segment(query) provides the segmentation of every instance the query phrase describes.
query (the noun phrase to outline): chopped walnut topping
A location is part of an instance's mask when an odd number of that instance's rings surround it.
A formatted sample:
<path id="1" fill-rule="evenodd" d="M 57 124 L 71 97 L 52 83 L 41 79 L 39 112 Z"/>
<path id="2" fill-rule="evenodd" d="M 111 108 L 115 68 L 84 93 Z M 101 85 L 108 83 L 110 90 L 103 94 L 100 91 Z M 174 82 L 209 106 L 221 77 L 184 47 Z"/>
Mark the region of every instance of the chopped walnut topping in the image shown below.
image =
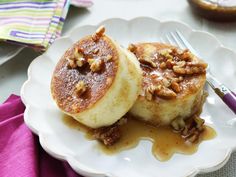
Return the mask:
<path id="1" fill-rule="evenodd" d="M 139 59 L 140 62 L 148 64 L 151 66 L 155 68 L 156 67 L 157 67 L 156 63 L 153 62 L 152 59 L 151 59 L 147 57 L 145 58 Z"/>
<path id="2" fill-rule="evenodd" d="M 151 78 L 153 79 L 157 79 L 159 76 L 158 75 L 153 73 L 152 75 L 151 73 Z"/>
<path id="3" fill-rule="evenodd" d="M 111 146 L 118 142 L 122 136 L 120 127 L 128 122 L 126 117 L 122 117 L 120 120 L 113 124 L 109 126 L 105 127 L 98 128 L 96 129 L 92 129 L 92 133 L 94 138 L 102 142 L 103 144 L 107 146 Z"/>
<path id="4" fill-rule="evenodd" d="M 99 59 L 94 60 L 90 65 L 90 68 L 92 72 L 97 72 L 101 70 L 102 68 L 103 60 Z"/>
<path id="5" fill-rule="evenodd" d="M 185 69 L 179 66 L 173 66 L 173 71 L 178 74 L 186 74 L 186 73 Z"/>
<path id="6" fill-rule="evenodd" d="M 192 135 L 187 138 L 188 141 L 192 143 L 196 142 L 197 141 L 199 137 L 199 133 L 198 132 L 194 132 Z"/>
<path id="7" fill-rule="evenodd" d="M 109 146 L 110 146 L 116 143 L 121 137 L 121 132 L 119 127 L 120 127 L 117 123 L 112 125 L 111 126 L 98 128 L 99 129 L 94 129 L 93 134 L 94 138 L 100 140 L 104 145 Z"/>
<path id="8" fill-rule="evenodd" d="M 68 66 L 73 69 L 75 69 L 77 66 L 76 61 L 69 59 L 67 59 L 69 63 Z"/>
<path id="9" fill-rule="evenodd" d="M 169 87 L 171 84 L 171 80 L 167 79 L 168 78 L 164 78 L 163 77 L 162 82 L 165 87 Z"/>
<path id="10" fill-rule="evenodd" d="M 170 89 L 163 86 L 161 89 L 157 89 L 155 90 L 155 94 L 158 96 L 163 97 L 167 99 L 171 99 L 176 97 L 177 96 L 175 92 Z"/>
<path id="11" fill-rule="evenodd" d="M 85 83 L 83 81 L 79 81 L 76 85 L 76 91 L 78 95 L 79 96 L 83 94 L 87 89 Z"/>
<path id="12" fill-rule="evenodd" d="M 178 93 L 182 90 L 181 89 L 180 85 L 176 82 L 172 82 L 171 84 L 171 88 L 177 93 Z"/>
<path id="13" fill-rule="evenodd" d="M 183 130 L 185 126 L 185 122 L 184 122 L 183 118 L 178 118 L 174 119 L 171 123 L 172 128 L 173 127 L 175 131 L 179 131 Z"/>
<path id="14" fill-rule="evenodd" d="M 95 34 L 92 35 L 92 39 L 96 42 L 97 41 L 104 35 L 105 31 L 105 27 L 104 26 L 100 26 L 96 31 Z"/>
<path id="15" fill-rule="evenodd" d="M 93 51 L 94 54 L 98 54 L 99 53 L 99 49 L 97 48 L 96 47 Z"/>
<path id="16" fill-rule="evenodd" d="M 184 67 L 186 64 L 186 62 L 184 61 L 180 61 L 175 64 L 180 67 Z"/>
<path id="17" fill-rule="evenodd" d="M 183 81 L 183 77 L 182 76 L 178 77 L 177 83 L 178 82 L 179 82 Z"/>
<path id="18" fill-rule="evenodd" d="M 198 67 L 192 67 L 192 72 L 195 73 L 199 73 L 201 69 Z"/>
<path id="19" fill-rule="evenodd" d="M 174 55 L 174 56 L 183 54 L 183 50 L 182 50 L 179 48 L 173 48 L 171 54 Z"/>
<path id="20" fill-rule="evenodd" d="M 108 54 L 105 58 L 106 63 L 107 62 L 111 60 L 112 59 L 112 55 Z"/>
<path id="21" fill-rule="evenodd" d="M 134 44 L 130 44 L 128 47 L 128 49 L 130 52 L 134 52 L 137 48 Z"/>
<path id="22" fill-rule="evenodd" d="M 190 75 L 194 73 L 192 69 L 190 68 L 192 67 L 187 67 L 185 68 L 186 74 Z"/>
<path id="23" fill-rule="evenodd" d="M 170 59 L 169 58 L 166 62 L 166 66 L 168 69 L 172 69 L 172 68 L 174 65 L 175 64 L 174 61 L 173 61 Z"/>
<path id="24" fill-rule="evenodd" d="M 87 61 L 91 67 L 92 64 L 95 60 L 96 59 L 90 58 L 88 59 L 87 60 Z"/>
<path id="25" fill-rule="evenodd" d="M 166 67 L 167 67 L 165 62 L 162 62 L 160 65 L 161 70 L 162 69 L 166 69 Z"/>
<path id="26" fill-rule="evenodd" d="M 186 69 L 186 74 L 190 74 L 188 75 L 195 74 L 201 74 L 206 72 L 205 69 L 205 68 L 195 66 L 191 67 L 187 66 Z"/>
<path id="27" fill-rule="evenodd" d="M 175 73 L 184 75 L 185 74 L 189 75 L 196 74 L 201 74 L 206 72 L 205 69 L 206 64 L 205 66 L 204 64 L 204 67 L 200 66 L 191 66 L 187 65 L 186 67 L 182 67 L 177 65 L 178 66 L 174 66 L 173 69 L 173 70 Z"/>
<path id="28" fill-rule="evenodd" d="M 189 66 L 195 66 L 200 67 L 207 68 L 208 64 L 203 62 L 193 61 L 191 62 L 187 62 L 186 65 Z"/>
<path id="29" fill-rule="evenodd" d="M 83 50 L 80 48 L 75 48 L 74 52 L 74 56 L 75 60 L 85 57 L 83 55 Z"/>
<path id="30" fill-rule="evenodd" d="M 154 85 L 150 85 L 150 86 L 146 88 L 145 93 L 145 97 L 146 95 L 147 100 L 151 101 L 153 98 L 154 90 L 155 92 L 156 88 Z"/>
<path id="31" fill-rule="evenodd" d="M 78 67 L 82 67 L 86 62 L 87 61 L 83 58 L 78 58 L 80 59 L 77 59 L 76 63 Z"/>
<path id="32" fill-rule="evenodd" d="M 184 77 L 180 76 L 177 78 L 171 78 L 171 82 L 175 82 L 179 83 L 184 80 L 183 79 L 183 78 Z"/>
<path id="33" fill-rule="evenodd" d="M 70 68 L 74 69 L 78 67 L 82 67 L 86 62 L 86 59 L 85 61 L 83 54 L 83 50 L 79 48 L 75 48 L 73 54 L 73 56 L 72 57 L 67 59 L 69 62 L 69 64 Z"/>
<path id="34" fill-rule="evenodd" d="M 181 59 L 187 61 L 191 61 L 192 59 L 190 53 L 188 49 L 187 49 L 185 50 L 184 50 L 180 56 Z"/>
<path id="35" fill-rule="evenodd" d="M 172 53 L 172 49 L 165 49 L 163 50 L 162 50 L 158 53 L 161 53 L 159 54 L 167 58 L 168 59 L 173 59 L 173 57 L 174 56 L 170 55 Z"/>
<path id="36" fill-rule="evenodd" d="M 205 123 L 204 119 L 199 118 L 201 117 L 195 116 L 194 115 L 194 120 L 197 126 L 196 127 L 197 129 L 202 130 L 203 128 L 204 123 Z"/>
<path id="37" fill-rule="evenodd" d="M 188 142 L 193 143 L 198 141 L 201 134 L 204 130 L 204 123 L 205 121 L 198 116 L 196 115 L 195 115 L 191 118 L 186 120 L 184 129 L 182 130 L 181 134 Z"/>

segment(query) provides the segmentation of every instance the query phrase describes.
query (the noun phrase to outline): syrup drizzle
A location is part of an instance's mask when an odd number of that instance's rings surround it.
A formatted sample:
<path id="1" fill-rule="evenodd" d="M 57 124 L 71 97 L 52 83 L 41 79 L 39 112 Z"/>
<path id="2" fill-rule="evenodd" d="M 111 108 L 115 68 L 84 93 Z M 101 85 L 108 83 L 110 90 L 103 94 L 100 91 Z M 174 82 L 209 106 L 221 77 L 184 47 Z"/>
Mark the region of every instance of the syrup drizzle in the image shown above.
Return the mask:
<path id="1" fill-rule="evenodd" d="M 105 153 L 105 154 L 112 155 L 128 149 L 134 148 L 138 145 L 141 140 L 147 140 L 152 142 L 152 153 L 157 159 L 161 161 L 165 161 L 170 159 L 174 153 L 188 154 L 192 154 L 196 152 L 198 148 L 198 146 L 202 141 L 207 140 L 213 139 L 216 135 L 216 133 L 214 129 L 204 124 L 204 130 L 199 139 L 198 143 L 192 143 L 188 142 L 178 133 L 173 132 L 172 128 L 168 126 L 156 127 L 137 120 L 136 119 L 128 118 L 128 122 L 120 127 L 122 135 L 120 140 L 112 146 L 106 146 L 101 143 L 98 143 L 98 149 Z M 64 116 L 63 119 L 64 123 L 69 127 L 77 129 L 85 134 L 85 137 L 90 140 L 94 140 L 93 135 L 91 129 L 90 129 L 68 116 Z"/>

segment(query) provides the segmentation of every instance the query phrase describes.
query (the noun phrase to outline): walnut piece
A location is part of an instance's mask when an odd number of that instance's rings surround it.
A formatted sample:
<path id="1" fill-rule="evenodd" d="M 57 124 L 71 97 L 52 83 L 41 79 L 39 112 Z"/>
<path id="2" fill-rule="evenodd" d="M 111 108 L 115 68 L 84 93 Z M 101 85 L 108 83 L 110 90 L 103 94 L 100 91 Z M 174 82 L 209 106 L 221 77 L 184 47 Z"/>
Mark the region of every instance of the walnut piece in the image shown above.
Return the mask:
<path id="1" fill-rule="evenodd" d="M 180 67 L 184 67 L 186 64 L 186 62 L 184 61 L 180 61 L 175 64 Z"/>
<path id="2" fill-rule="evenodd" d="M 181 76 L 177 78 L 177 82 L 179 82 L 183 81 L 183 77 Z"/>
<path id="3" fill-rule="evenodd" d="M 194 67 L 187 66 L 186 69 L 186 74 L 190 74 L 188 75 L 195 74 L 202 74 L 206 72 L 205 68 L 201 67 L 193 66 Z"/>
<path id="4" fill-rule="evenodd" d="M 172 61 L 173 57 L 171 54 L 172 53 L 172 49 L 164 49 L 159 52 L 160 54 L 160 55 L 164 56 L 166 59 L 171 59 Z"/>
<path id="5" fill-rule="evenodd" d="M 186 70 L 183 68 L 179 66 L 173 66 L 173 71 L 178 74 L 184 74 L 182 75 L 186 74 Z"/>
<path id="6" fill-rule="evenodd" d="M 101 70 L 102 68 L 103 60 L 99 59 L 94 60 L 93 62 L 89 62 L 92 64 L 90 64 L 90 68 L 92 72 L 97 72 Z"/>
<path id="7" fill-rule="evenodd" d="M 74 59 L 76 60 L 84 57 L 83 54 L 83 50 L 80 48 L 75 48 L 74 53 Z"/>
<path id="8" fill-rule="evenodd" d="M 153 85 L 150 85 L 150 86 L 146 88 L 145 93 L 146 99 L 150 101 L 153 99 L 153 95 L 156 89 L 157 88 Z"/>
<path id="9" fill-rule="evenodd" d="M 93 51 L 93 54 L 98 54 L 99 52 L 99 48 L 95 48 Z"/>
<path id="10" fill-rule="evenodd" d="M 198 116 L 194 116 L 194 120 L 196 124 L 196 128 L 200 130 L 204 129 L 203 128 L 204 123 L 205 123 L 204 119 L 202 119 Z"/>
<path id="11" fill-rule="evenodd" d="M 160 67 L 162 69 L 166 69 L 166 67 L 167 67 L 165 62 L 161 62 Z"/>
<path id="12" fill-rule="evenodd" d="M 87 89 L 86 85 L 85 85 L 84 81 L 79 81 L 76 85 L 76 91 L 78 96 L 81 96 Z"/>
<path id="13" fill-rule="evenodd" d="M 179 131 L 183 130 L 185 126 L 185 122 L 184 122 L 183 118 L 178 118 L 180 117 L 176 118 L 171 122 L 171 126 L 173 127 L 175 131 Z"/>
<path id="14" fill-rule="evenodd" d="M 175 78 L 171 78 L 171 82 L 174 82 L 181 83 L 179 82 L 183 81 L 183 76 L 179 76 L 178 78 L 173 77 Z"/>
<path id="15" fill-rule="evenodd" d="M 91 67 L 92 63 L 96 60 L 92 58 L 88 58 L 87 61 Z"/>
<path id="16" fill-rule="evenodd" d="M 105 57 L 105 61 L 108 62 L 112 59 L 112 55 L 109 54 Z"/>
<path id="17" fill-rule="evenodd" d="M 87 61 L 83 58 L 80 58 L 76 60 L 76 63 L 78 67 L 82 67 L 86 62 Z"/>
<path id="18" fill-rule="evenodd" d="M 171 80 L 167 79 L 168 78 L 163 78 L 158 85 L 152 85 L 148 86 L 145 90 L 145 95 L 146 99 L 150 101 L 152 100 L 154 96 L 158 96 L 166 99 L 171 99 L 176 97 L 177 95 L 175 94 L 179 92 L 182 90 L 179 88 L 177 88 L 179 85 L 180 84 L 176 83 L 178 86 L 176 86 L 175 90 L 174 89 L 172 90 L 167 87 L 173 86 L 172 85 L 172 84 Z M 175 93 L 174 91 L 175 91 L 177 92 Z"/>
<path id="19" fill-rule="evenodd" d="M 143 58 L 140 58 L 139 60 L 140 62 L 145 63 L 155 68 L 156 67 L 157 67 L 156 63 L 153 62 L 151 58 L 147 57 Z"/>
<path id="20" fill-rule="evenodd" d="M 170 87 L 171 85 L 171 80 L 166 78 L 164 78 L 163 77 L 162 82 L 165 87 Z"/>
<path id="21" fill-rule="evenodd" d="M 172 82 L 171 85 L 172 90 L 173 90 L 177 93 L 179 93 L 181 90 L 180 85 L 176 82 Z"/>
<path id="22" fill-rule="evenodd" d="M 100 26 L 92 36 L 93 41 L 95 41 L 95 42 L 99 40 L 104 34 L 105 32 L 105 27 L 104 26 Z"/>
<path id="23" fill-rule="evenodd" d="M 107 127 L 97 128 L 99 129 L 94 129 L 93 134 L 94 138 L 100 140 L 104 145 L 109 146 L 110 146 L 116 143 L 121 137 L 121 132 L 119 127 L 121 127 L 116 123 L 112 125 Z"/>
<path id="24" fill-rule="evenodd" d="M 189 66 L 195 66 L 200 67 L 207 68 L 208 64 L 203 62 L 193 61 L 191 62 L 187 62 L 186 65 Z"/>
<path id="25" fill-rule="evenodd" d="M 67 59 L 69 63 L 68 66 L 69 68 L 73 69 L 77 68 L 77 65 L 75 60 Z"/>
<path id="26" fill-rule="evenodd" d="M 193 57 L 194 57 L 188 49 L 187 49 L 185 50 L 184 50 L 180 56 L 181 59 L 185 61 L 192 61 Z"/>
<path id="27" fill-rule="evenodd" d="M 70 68 L 74 69 L 78 67 L 82 67 L 86 62 L 86 61 L 83 54 L 83 50 L 79 48 L 75 48 L 74 53 L 73 51 L 73 55 L 72 57 L 67 59 L 69 62 L 69 64 Z"/>
<path id="28" fill-rule="evenodd" d="M 172 69 L 175 64 L 174 60 L 173 62 L 172 59 L 168 59 L 166 62 L 166 66 L 168 69 Z"/>
<path id="29" fill-rule="evenodd" d="M 128 47 L 128 50 L 131 52 L 135 52 L 137 48 L 134 44 L 130 44 Z"/>
<path id="30" fill-rule="evenodd" d="M 177 96 L 175 92 L 170 89 L 166 87 L 162 86 L 161 89 L 157 89 L 155 90 L 155 94 L 160 97 L 163 97 L 167 99 L 171 99 L 176 97 Z"/>
<path id="31" fill-rule="evenodd" d="M 201 134 L 204 130 L 204 123 L 206 122 L 197 115 L 194 115 L 193 117 L 186 119 L 185 123 L 185 127 L 184 128 L 181 132 L 182 137 L 186 139 L 188 142 L 193 143 L 197 142 L 199 139 Z"/>

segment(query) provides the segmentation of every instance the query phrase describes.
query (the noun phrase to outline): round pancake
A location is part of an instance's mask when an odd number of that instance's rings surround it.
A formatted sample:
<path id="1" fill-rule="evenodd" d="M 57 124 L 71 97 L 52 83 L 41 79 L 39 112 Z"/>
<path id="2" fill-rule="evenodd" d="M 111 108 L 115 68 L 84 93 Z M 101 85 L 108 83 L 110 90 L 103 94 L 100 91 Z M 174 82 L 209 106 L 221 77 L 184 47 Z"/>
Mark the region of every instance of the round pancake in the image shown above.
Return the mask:
<path id="1" fill-rule="evenodd" d="M 156 125 L 163 125 L 170 124 L 175 118 L 184 119 L 192 115 L 201 109 L 203 97 L 203 88 L 206 80 L 205 71 L 207 64 L 193 55 L 187 50 L 184 51 L 170 45 L 159 43 L 141 43 L 134 45 L 130 45 L 129 49 L 134 53 L 140 62 L 141 67 L 143 71 L 142 90 L 137 100 L 129 112 L 140 119 Z"/>
<path id="2" fill-rule="evenodd" d="M 113 124 L 119 119 L 128 111 L 135 101 L 139 93 L 141 82 L 141 70 L 138 62 L 133 54 L 123 49 L 110 38 L 102 33 L 106 30 L 100 29 L 93 35 L 85 37 L 80 40 L 69 49 L 65 53 L 58 63 L 53 74 L 51 85 L 51 93 L 59 108 L 65 113 L 70 115 L 83 124 L 87 125 L 89 127 L 96 128 Z M 78 56 L 80 59 L 78 62 Z"/>

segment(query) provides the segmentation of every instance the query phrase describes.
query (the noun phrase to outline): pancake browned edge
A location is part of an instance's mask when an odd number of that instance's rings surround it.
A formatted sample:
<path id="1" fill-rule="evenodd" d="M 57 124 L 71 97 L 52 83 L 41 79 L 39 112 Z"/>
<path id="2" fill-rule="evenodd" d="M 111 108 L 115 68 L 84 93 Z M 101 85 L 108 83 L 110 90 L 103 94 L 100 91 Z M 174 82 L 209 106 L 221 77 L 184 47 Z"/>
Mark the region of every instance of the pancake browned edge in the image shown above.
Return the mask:
<path id="1" fill-rule="evenodd" d="M 203 88 L 206 80 L 206 70 L 207 64 L 192 54 L 187 50 L 180 50 L 180 49 L 170 45 L 159 43 L 140 43 L 138 44 L 133 44 L 129 46 L 129 50 L 135 54 L 139 61 L 143 72 L 142 90 L 136 102 L 131 109 L 130 113 L 141 120 L 156 125 L 167 125 L 172 124 L 177 129 L 184 126 L 184 119 L 192 116 L 201 110 L 205 97 Z"/>
<path id="2" fill-rule="evenodd" d="M 51 93 L 53 98 L 60 109 L 62 111 L 88 127 L 93 128 L 98 128 L 111 125 L 118 121 L 132 106 L 139 95 L 141 84 L 141 69 L 135 56 L 127 50 L 122 48 L 114 41 L 109 37 L 104 34 L 105 28 L 101 27 L 92 35 L 84 37 L 67 50 L 56 66 L 51 82 Z"/>

